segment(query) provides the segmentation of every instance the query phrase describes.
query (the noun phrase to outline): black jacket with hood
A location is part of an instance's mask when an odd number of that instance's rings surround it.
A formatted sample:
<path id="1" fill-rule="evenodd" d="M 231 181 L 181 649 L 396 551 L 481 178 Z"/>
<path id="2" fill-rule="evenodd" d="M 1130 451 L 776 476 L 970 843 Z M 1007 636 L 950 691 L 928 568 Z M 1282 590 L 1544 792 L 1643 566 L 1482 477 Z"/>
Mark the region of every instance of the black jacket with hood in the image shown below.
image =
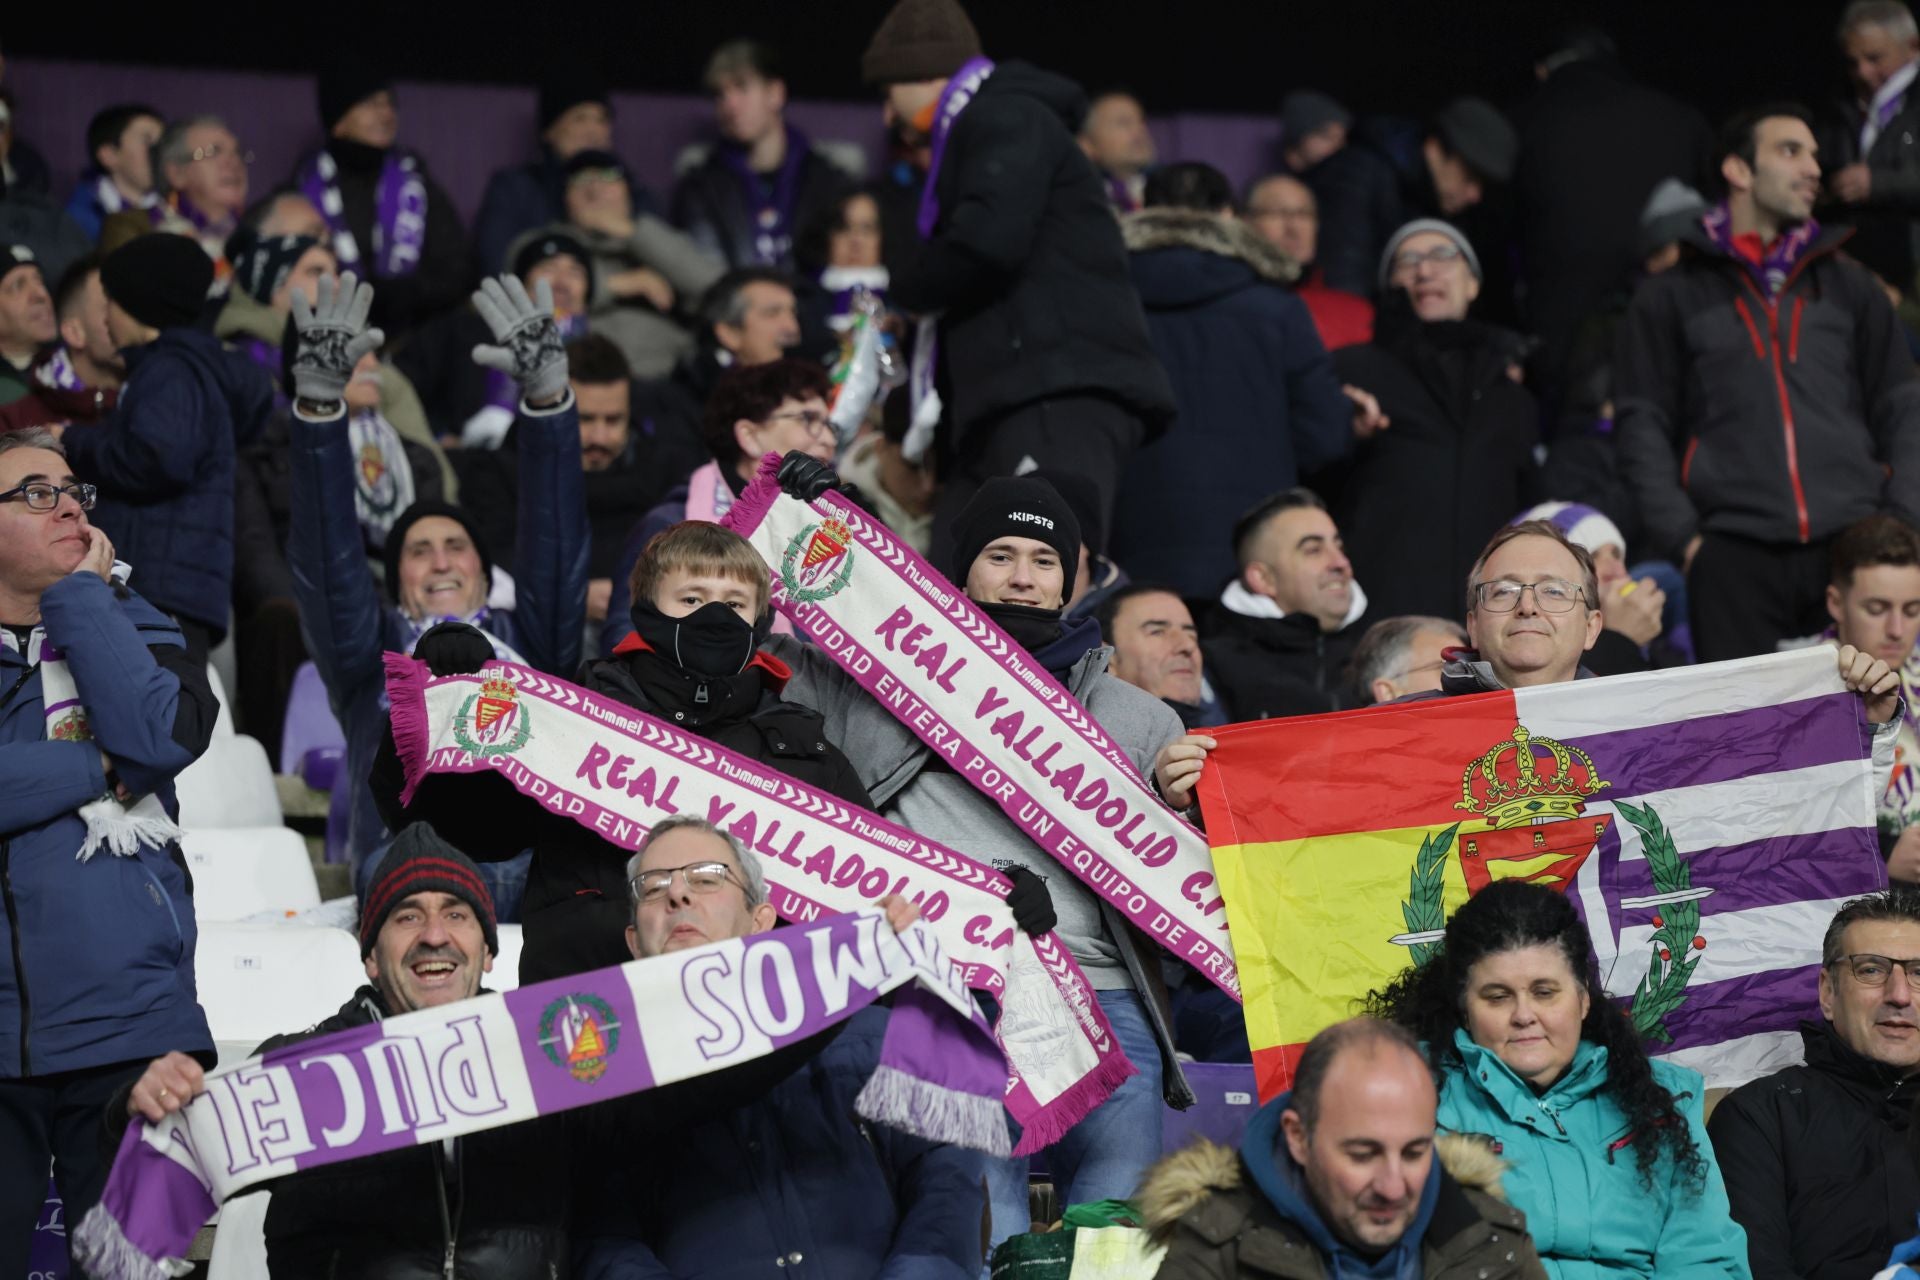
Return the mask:
<path id="1" fill-rule="evenodd" d="M 1368 598 L 1356 581 L 1348 613 L 1334 632 L 1323 631 L 1317 617 L 1307 613 L 1283 613 L 1271 599 L 1255 595 L 1236 579 L 1224 591 L 1208 619 L 1204 646 L 1205 670 L 1233 720 L 1250 720 L 1323 713 L 1365 704 L 1350 686 L 1346 670 L 1367 626 Z"/>
<path id="2" fill-rule="evenodd" d="M 1683 241 L 1683 261 L 1640 287 L 1619 335 L 1615 366 L 1616 428 L 1621 467 L 1636 491 L 1650 552 L 1679 561 L 1688 542 L 1699 532 L 1722 533 L 1774 545 L 1815 543 L 1880 510 L 1920 524 L 1920 382 L 1890 302 L 1868 272 L 1838 252 L 1850 229 L 1824 228 L 1800 256 L 1776 294 L 1768 297 L 1747 267 L 1695 227 Z"/>
<path id="3" fill-rule="evenodd" d="M 957 447 L 969 433 L 1018 408 L 1057 395 L 1099 395 L 1130 408 L 1154 434 L 1174 414 L 1172 393 L 1147 334 L 1140 302 L 1129 277 L 1126 251 L 1102 183 L 1074 136 L 1087 107 L 1084 93 L 1071 81 L 1016 60 L 1000 63 L 951 127 L 935 184 L 941 213 L 933 234 L 909 271 L 892 279 L 890 302 L 908 312 L 940 313 L 938 383 Z"/>

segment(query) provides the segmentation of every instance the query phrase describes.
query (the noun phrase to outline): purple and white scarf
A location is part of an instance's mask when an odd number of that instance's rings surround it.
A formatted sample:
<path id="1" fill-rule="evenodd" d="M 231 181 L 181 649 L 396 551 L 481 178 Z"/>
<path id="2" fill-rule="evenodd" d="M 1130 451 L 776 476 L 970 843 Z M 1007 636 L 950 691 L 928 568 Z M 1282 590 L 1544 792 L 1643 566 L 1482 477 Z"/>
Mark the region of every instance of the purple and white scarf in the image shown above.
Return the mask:
<path id="1" fill-rule="evenodd" d="M 1701 217 L 1701 224 L 1714 244 L 1745 268 L 1762 290 L 1764 297 L 1772 299 L 1780 292 L 1820 230 L 1820 224 L 1811 217 L 1777 237 L 1766 249 L 1763 259 L 1758 263 L 1753 262 L 1736 248 L 1728 202 L 1724 200 Z"/>
<path id="2" fill-rule="evenodd" d="M 1859 137 L 1859 156 L 1864 161 L 1880 135 L 1905 106 L 1908 93 L 1920 69 L 1920 63 L 1911 62 L 1888 77 L 1865 106 Z"/>
<path id="3" fill-rule="evenodd" d="M 102 1199 L 75 1231 L 75 1252 L 90 1273 L 106 1280 L 158 1280 L 183 1273 L 180 1261 L 197 1230 L 222 1202 L 249 1187 L 307 1169 L 459 1137 L 627 1096 L 753 1060 L 839 1023 L 889 992 L 899 991 L 883 1038 L 879 1064 L 854 1103 L 858 1114 L 924 1138 L 1005 1156 L 1009 1145 L 999 1096 L 1006 1068 L 988 1027 L 933 933 L 920 923 L 896 935 L 878 910 L 868 910 L 432 1007 L 292 1044 L 207 1075 L 205 1092 L 157 1126 L 136 1117 L 120 1145 Z"/>
<path id="4" fill-rule="evenodd" d="M 811 147 L 809 139 L 794 126 L 785 126 L 786 148 L 781 166 L 770 178 L 754 171 L 748 163 L 747 147 L 725 140 L 716 147 L 717 158 L 737 179 L 752 231 L 752 264 L 775 267 L 786 262 L 791 254 L 801 175 Z"/>
<path id="5" fill-rule="evenodd" d="M 372 276 L 378 280 L 408 276 L 419 267 L 426 234 L 428 203 L 427 186 L 416 155 L 396 147 L 386 153 L 377 187 L 372 235 Z M 342 271 L 360 269 L 362 248 L 347 224 L 338 179 L 338 165 L 330 154 L 323 148 L 311 156 L 300 173 L 299 187 L 325 217 L 333 236 L 333 246 Z"/>
<path id="6" fill-rule="evenodd" d="M 68 391 L 83 391 L 87 389 L 73 365 L 66 346 L 62 344 L 54 349 L 51 355 L 34 369 L 33 377 L 41 386 Z"/>
<path id="7" fill-rule="evenodd" d="M 151 212 L 160 202 L 159 194 L 150 191 L 136 201 L 129 202 L 109 174 L 101 173 L 93 183 L 94 201 L 105 217 L 130 208 Z"/>

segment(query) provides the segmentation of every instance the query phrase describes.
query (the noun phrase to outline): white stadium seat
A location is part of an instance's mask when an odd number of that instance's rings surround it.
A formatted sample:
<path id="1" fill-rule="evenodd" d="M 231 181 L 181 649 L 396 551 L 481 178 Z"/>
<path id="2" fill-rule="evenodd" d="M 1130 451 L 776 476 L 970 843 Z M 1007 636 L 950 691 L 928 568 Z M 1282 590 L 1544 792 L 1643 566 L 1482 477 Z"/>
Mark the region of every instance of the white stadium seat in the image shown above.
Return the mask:
<path id="1" fill-rule="evenodd" d="M 367 980 L 355 936 L 343 929 L 310 926 L 210 923 L 200 926 L 195 965 L 199 1001 L 205 1011 L 223 1066 L 247 1057 L 263 1041 L 275 1035 L 301 1031 L 334 1014 Z"/>
<path id="2" fill-rule="evenodd" d="M 204 754 L 174 779 L 180 810 L 180 825 L 187 830 L 202 828 L 268 827 L 283 825 L 283 817 L 273 773 L 265 749 L 257 740 L 245 735 L 215 736 Z"/>
<path id="3" fill-rule="evenodd" d="M 519 987 L 518 973 L 523 943 L 522 926 L 518 924 L 502 923 L 497 926 L 500 948 L 491 971 L 483 980 L 483 986 L 489 990 L 499 992 L 515 990 Z"/>
<path id="4" fill-rule="evenodd" d="M 196 919 L 203 923 L 240 921 L 265 910 L 296 912 L 320 905 L 319 891 L 305 839 L 287 827 L 205 828 L 188 831 L 181 843 L 194 883 L 193 897 Z"/>

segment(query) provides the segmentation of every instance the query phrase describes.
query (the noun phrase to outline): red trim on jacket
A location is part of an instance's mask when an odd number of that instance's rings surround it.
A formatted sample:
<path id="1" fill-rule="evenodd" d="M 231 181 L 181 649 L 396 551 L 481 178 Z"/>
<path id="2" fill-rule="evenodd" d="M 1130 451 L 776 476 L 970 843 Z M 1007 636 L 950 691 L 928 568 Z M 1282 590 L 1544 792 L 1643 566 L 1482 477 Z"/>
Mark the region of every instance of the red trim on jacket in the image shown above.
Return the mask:
<path id="1" fill-rule="evenodd" d="M 748 661 L 742 669 L 757 668 L 767 673 L 769 683 L 775 693 L 780 692 L 791 678 L 793 673 L 787 664 L 763 650 L 756 650 L 753 658 Z M 630 633 L 612 650 L 615 657 L 635 652 L 659 652 L 637 633 Z"/>

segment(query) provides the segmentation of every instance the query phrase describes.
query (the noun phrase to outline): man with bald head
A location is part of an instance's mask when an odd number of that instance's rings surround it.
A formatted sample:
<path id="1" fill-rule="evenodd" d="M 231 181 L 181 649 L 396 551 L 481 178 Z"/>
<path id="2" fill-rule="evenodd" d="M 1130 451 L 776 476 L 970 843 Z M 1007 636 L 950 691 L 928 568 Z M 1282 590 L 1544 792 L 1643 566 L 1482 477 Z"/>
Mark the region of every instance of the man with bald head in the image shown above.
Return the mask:
<path id="1" fill-rule="evenodd" d="M 1471 1140 L 1435 1138 L 1437 1094 L 1419 1047 L 1408 1032 L 1375 1019 L 1357 1018 L 1325 1028 L 1308 1043 L 1295 1069 L 1293 1089 L 1260 1108 L 1248 1126 L 1238 1151 L 1203 1140 L 1156 1165 L 1137 1198 L 1147 1227 L 1168 1249 L 1160 1275 L 1223 1278 L 1275 1274 L 1269 1260 L 1289 1258 L 1286 1274 L 1383 1275 L 1501 1280 L 1545 1275 L 1521 1213 L 1498 1197 L 1499 1162 L 1487 1160 Z M 1303 1250 L 1318 1262 L 1291 1262 Z"/>
<path id="2" fill-rule="evenodd" d="M 1318 203 L 1310 187 L 1292 175 L 1279 173 L 1258 180 L 1247 192 L 1242 219 L 1265 240 L 1299 263 L 1302 271 L 1293 288 L 1309 310 L 1323 343 L 1329 350 L 1372 340 L 1374 305 L 1359 294 L 1329 287 L 1317 258 L 1319 233 Z"/>

